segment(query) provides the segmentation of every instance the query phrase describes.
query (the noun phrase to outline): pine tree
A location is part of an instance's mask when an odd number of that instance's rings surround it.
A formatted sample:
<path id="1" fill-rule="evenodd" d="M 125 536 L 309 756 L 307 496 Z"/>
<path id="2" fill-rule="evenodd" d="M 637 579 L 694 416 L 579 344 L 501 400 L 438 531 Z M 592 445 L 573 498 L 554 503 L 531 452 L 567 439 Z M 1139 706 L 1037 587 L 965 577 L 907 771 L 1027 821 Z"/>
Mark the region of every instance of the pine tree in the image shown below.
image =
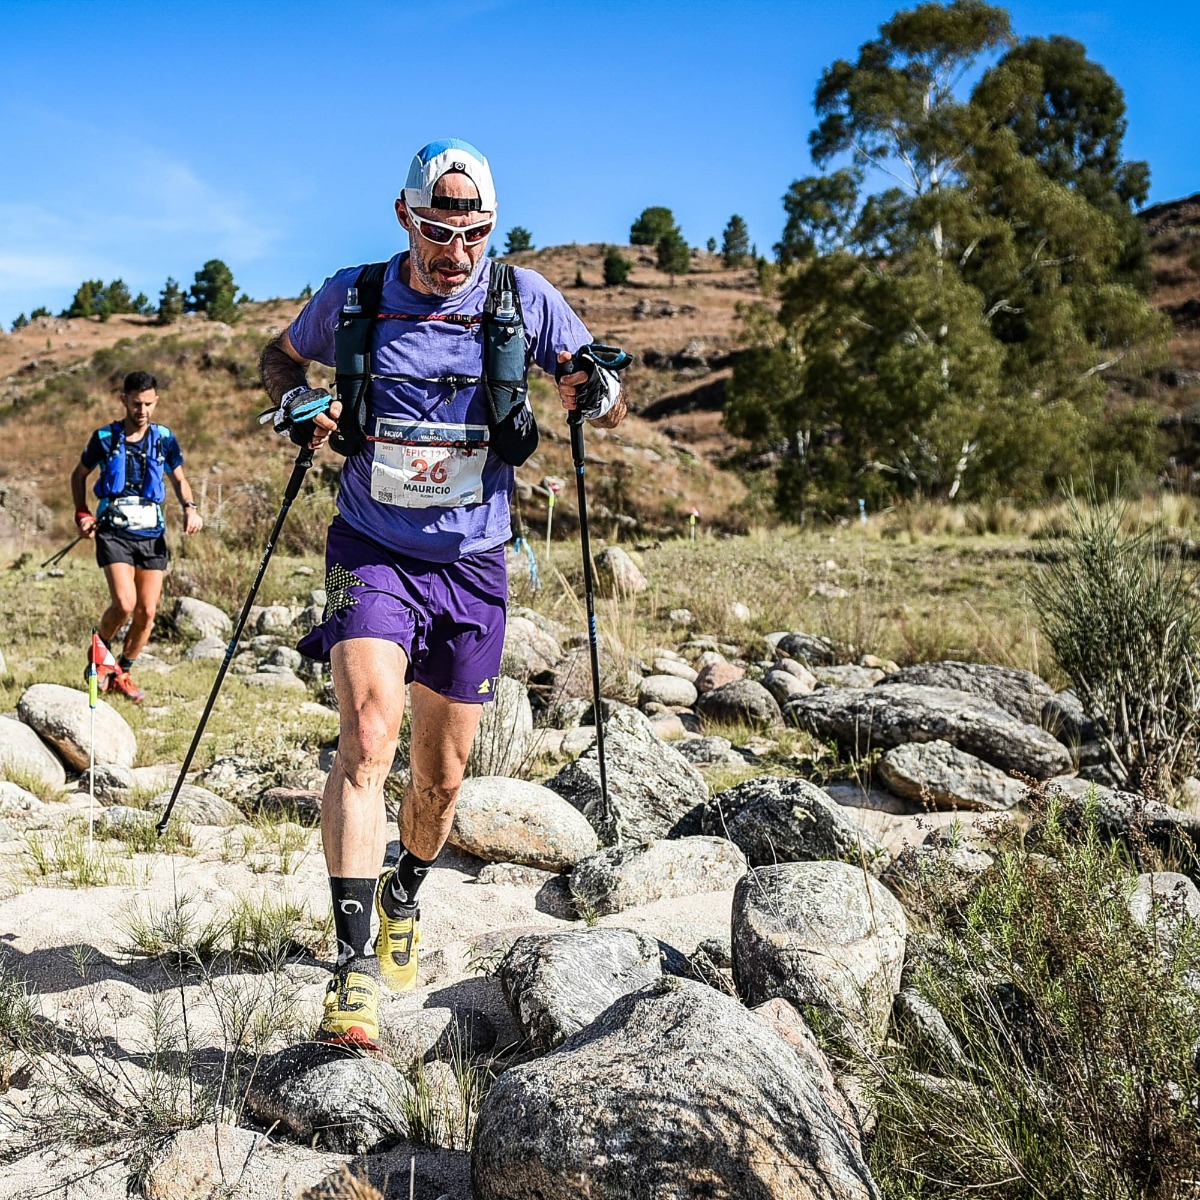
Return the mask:
<path id="1" fill-rule="evenodd" d="M 673 286 L 677 275 L 689 273 L 691 266 L 691 251 L 680 230 L 676 226 L 671 229 L 660 237 L 656 245 L 656 255 L 658 268 L 671 276 Z"/>
<path id="2" fill-rule="evenodd" d="M 634 245 L 656 246 L 664 235 L 675 229 L 675 221 L 672 211 L 668 208 L 657 206 L 646 208 L 631 227 L 630 242 Z"/>
<path id="3" fill-rule="evenodd" d="M 23 312 L 13 319 L 11 327 L 11 332 L 15 333 L 19 330 L 26 327 L 30 322 Z"/>
<path id="4" fill-rule="evenodd" d="M 718 244 L 716 238 L 712 237 L 707 239 L 706 247 L 708 254 L 713 254 L 716 252 Z"/>
<path id="5" fill-rule="evenodd" d="M 185 297 L 176 280 L 172 277 L 168 277 L 160 295 L 157 311 L 158 324 L 167 325 L 178 321 L 183 314 L 185 305 Z"/>
<path id="6" fill-rule="evenodd" d="M 69 307 L 61 315 L 68 318 L 97 316 L 104 291 L 103 280 L 85 280 L 77 290 Z"/>
<path id="7" fill-rule="evenodd" d="M 533 249 L 532 233 L 524 227 L 516 226 L 511 229 L 506 236 L 505 254 L 511 254 Z"/>
<path id="8" fill-rule="evenodd" d="M 618 248 L 610 245 L 605 252 L 603 262 L 603 277 L 605 286 L 618 286 L 626 283 L 632 266 L 631 261 L 619 252 Z"/>
<path id="9" fill-rule="evenodd" d="M 206 262 L 195 274 L 188 301 L 189 311 L 204 313 L 209 320 L 219 321 L 229 324 L 235 323 L 240 316 L 236 302 L 237 290 L 231 270 L 223 261 L 215 259 Z"/>
<path id="10" fill-rule="evenodd" d="M 741 216 L 733 214 L 723 232 L 722 243 L 722 258 L 724 265 L 728 268 L 741 266 L 745 264 L 749 251 L 749 235 L 746 223 Z"/>
<path id="11" fill-rule="evenodd" d="M 125 282 L 119 278 L 108 284 L 96 301 L 96 310 L 102 321 L 107 321 L 113 314 L 122 314 L 134 311 L 133 299 Z"/>

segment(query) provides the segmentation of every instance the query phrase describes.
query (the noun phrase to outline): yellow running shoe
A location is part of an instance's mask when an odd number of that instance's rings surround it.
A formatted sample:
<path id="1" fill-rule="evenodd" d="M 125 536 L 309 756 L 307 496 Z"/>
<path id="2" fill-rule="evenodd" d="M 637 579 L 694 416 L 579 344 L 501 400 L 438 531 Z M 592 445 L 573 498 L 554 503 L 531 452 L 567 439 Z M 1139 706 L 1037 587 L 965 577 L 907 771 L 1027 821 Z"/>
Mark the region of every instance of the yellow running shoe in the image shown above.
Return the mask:
<path id="1" fill-rule="evenodd" d="M 315 1036 L 315 1040 L 374 1053 L 383 1053 L 379 1039 L 379 1024 L 378 1011 L 380 991 L 379 982 L 369 974 L 353 970 L 342 970 L 335 973 L 330 980 L 324 1000 L 324 1013 Z"/>
<path id="2" fill-rule="evenodd" d="M 375 909 L 379 924 L 375 947 L 383 981 L 391 990 L 401 992 L 414 989 L 417 979 L 420 937 L 420 909 L 415 909 L 412 918 L 394 918 L 388 915 L 382 904 L 383 891 L 390 883 L 392 875 L 390 870 L 381 876 L 375 891 Z"/>

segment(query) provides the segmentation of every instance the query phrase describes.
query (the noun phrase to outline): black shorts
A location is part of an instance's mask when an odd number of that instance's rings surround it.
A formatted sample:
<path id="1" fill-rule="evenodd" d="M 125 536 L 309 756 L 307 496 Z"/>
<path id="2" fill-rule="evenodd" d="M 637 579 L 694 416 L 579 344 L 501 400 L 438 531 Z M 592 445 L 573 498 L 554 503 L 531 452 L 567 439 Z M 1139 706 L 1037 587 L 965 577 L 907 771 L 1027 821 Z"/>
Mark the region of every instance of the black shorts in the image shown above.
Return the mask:
<path id="1" fill-rule="evenodd" d="M 97 530 L 95 541 L 97 563 L 102 569 L 113 563 L 127 563 L 140 570 L 166 571 L 169 555 L 164 533 L 152 538 L 132 537 L 126 534 L 101 529 Z"/>

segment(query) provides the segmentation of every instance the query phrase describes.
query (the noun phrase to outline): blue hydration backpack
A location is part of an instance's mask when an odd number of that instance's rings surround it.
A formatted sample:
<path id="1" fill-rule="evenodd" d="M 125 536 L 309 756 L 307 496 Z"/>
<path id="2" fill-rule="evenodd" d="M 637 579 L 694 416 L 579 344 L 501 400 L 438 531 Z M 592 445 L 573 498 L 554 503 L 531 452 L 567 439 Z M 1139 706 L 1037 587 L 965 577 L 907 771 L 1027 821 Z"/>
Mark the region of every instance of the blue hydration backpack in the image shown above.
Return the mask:
<path id="1" fill-rule="evenodd" d="M 119 497 L 125 492 L 127 448 L 123 421 L 117 421 L 97 432 L 105 457 L 95 488 L 96 497 L 107 500 Z M 145 469 L 139 494 L 143 500 L 161 505 L 166 498 L 165 461 L 162 442 L 168 431 L 165 426 L 151 424 L 142 441 L 145 448 Z"/>

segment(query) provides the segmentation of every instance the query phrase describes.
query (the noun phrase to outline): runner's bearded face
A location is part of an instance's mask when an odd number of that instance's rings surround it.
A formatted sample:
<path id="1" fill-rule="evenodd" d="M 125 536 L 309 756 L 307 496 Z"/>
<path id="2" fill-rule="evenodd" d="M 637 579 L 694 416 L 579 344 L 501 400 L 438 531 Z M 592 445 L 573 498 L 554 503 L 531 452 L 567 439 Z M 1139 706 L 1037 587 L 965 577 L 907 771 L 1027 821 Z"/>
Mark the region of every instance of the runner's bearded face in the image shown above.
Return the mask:
<path id="1" fill-rule="evenodd" d="M 475 211 L 462 212 L 420 208 L 409 211 L 402 201 L 397 201 L 397 214 L 410 236 L 411 285 L 417 290 L 445 297 L 453 297 L 465 292 L 474 284 L 483 263 L 495 213 Z M 450 171 L 440 179 L 433 194 L 459 198 L 475 198 L 479 195 L 474 184 L 464 175 Z M 447 226 L 464 229 L 462 236 L 448 233 Z M 451 239 L 447 244 L 441 240 L 447 237 Z"/>
<path id="2" fill-rule="evenodd" d="M 123 402 L 126 412 L 128 426 L 133 427 L 127 432 L 134 432 L 148 428 L 151 422 L 158 402 L 157 390 L 150 389 L 139 393 L 123 394 Z"/>

